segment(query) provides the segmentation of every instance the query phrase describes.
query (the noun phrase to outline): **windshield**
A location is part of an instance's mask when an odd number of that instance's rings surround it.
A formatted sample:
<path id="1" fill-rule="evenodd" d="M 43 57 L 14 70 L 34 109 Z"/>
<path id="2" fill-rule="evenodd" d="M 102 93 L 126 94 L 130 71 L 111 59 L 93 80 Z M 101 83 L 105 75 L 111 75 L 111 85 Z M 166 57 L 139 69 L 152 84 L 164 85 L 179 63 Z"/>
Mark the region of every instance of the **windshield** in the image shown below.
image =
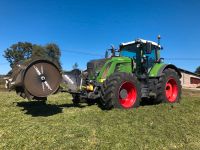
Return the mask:
<path id="1" fill-rule="evenodd" d="M 135 58 L 136 60 L 136 53 L 138 49 L 137 45 L 131 45 L 123 47 L 120 51 L 120 56 L 123 57 Z"/>
<path id="2" fill-rule="evenodd" d="M 150 54 L 146 54 L 144 55 L 149 58 L 148 59 L 149 66 L 153 66 L 153 65 L 156 61 L 156 50 L 154 49 L 153 48 Z"/>

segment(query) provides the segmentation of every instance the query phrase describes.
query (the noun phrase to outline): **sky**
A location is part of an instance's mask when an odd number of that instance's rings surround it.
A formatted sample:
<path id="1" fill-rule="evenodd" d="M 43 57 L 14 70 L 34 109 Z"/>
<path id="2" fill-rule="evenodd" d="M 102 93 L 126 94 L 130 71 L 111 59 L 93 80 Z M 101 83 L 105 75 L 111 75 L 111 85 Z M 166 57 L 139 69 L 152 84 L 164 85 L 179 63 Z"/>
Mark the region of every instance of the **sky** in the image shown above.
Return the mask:
<path id="1" fill-rule="evenodd" d="M 49 0 L 0 0 L 0 74 L 6 74 L 10 69 L 9 65 L 5 58 L 2 56 L 5 49 L 18 42 L 30 42 L 35 44 L 44 45 L 50 43 L 55 43 L 59 45 L 62 54 L 61 59 L 62 66 L 64 70 L 70 70 L 76 61 L 81 69 L 85 69 L 88 61 L 92 59 L 98 59 L 103 57 L 106 49 L 113 45 L 117 48 L 121 42 L 128 42 L 140 38 L 157 41 L 157 35 L 162 35 L 161 44 L 164 48 L 161 53 L 162 57 L 165 58 L 165 62 L 174 64 L 179 67 L 193 72 L 200 64 L 200 1 L 198 0 L 122 0 Z"/>

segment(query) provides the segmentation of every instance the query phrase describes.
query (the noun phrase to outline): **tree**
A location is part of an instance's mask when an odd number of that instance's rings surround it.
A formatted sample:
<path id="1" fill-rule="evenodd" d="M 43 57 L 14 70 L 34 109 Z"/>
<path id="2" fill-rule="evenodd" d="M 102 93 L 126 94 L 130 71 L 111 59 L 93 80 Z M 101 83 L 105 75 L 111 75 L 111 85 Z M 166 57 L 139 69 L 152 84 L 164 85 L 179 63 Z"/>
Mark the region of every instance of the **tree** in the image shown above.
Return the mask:
<path id="1" fill-rule="evenodd" d="M 35 45 L 37 44 L 33 45 L 32 55 L 31 58 L 34 59 L 42 58 L 45 59 L 47 58 L 47 53 L 44 48 L 45 47 L 43 47 L 39 45 Z"/>
<path id="2" fill-rule="evenodd" d="M 27 42 L 19 42 L 16 44 L 14 44 L 9 48 L 4 51 L 4 55 L 3 55 L 7 60 L 10 64 L 11 67 L 13 67 L 13 65 L 20 61 L 22 61 L 30 58 L 32 54 L 32 50 L 33 46 L 31 43 Z"/>
<path id="3" fill-rule="evenodd" d="M 37 58 L 41 59 L 40 58 L 49 60 L 57 64 L 60 69 L 61 67 L 60 59 L 61 53 L 59 48 L 56 44 L 52 43 L 51 44 L 47 44 L 46 46 L 35 45 L 33 46 L 33 50 L 31 58 L 34 59 L 39 59 Z"/>
<path id="4" fill-rule="evenodd" d="M 45 48 L 47 52 L 48 57 L 52 60 L 50 61 L 52 61 L 58 64 L 61 69 L 61 67 L 60 58 L 61 54 L 60 50 L 58 46 L 59 45 L 57 45 L 53 43 L 49 43 L 51 44 L 47 44 L 45 47 Z"/>
<path id="5" fill-rule="evenodd" d="M 72 66 L 73 70 L 75 69 L 78 69 L 78 63 L 76 63 Z"/>
<path id="6" fill-rule="evenodd" d="M 61 69 L 61 65 L 60 60 L 61 53 L 59 48 L 56 44 L 52 43 L 48 44 L 45 46 L 41 46 L 39 45 L 26 42 L 19 42 L 16 44 L 14 44 L 9 48 L 4 51 L 4 55 L 3 56 L 7 59 L 10 64 L 11 68 L 13 68 L 15 64 L 21 61 L 24 61 L 38 59 L 46 59 L 51 61 L 57 64 L 60 69 Z"/>
<path id="7" fill-rule="evenodd" d="M 198 67 L 197 68 L 195 72 L 196 73 L 200 75 L 200 66 Z"/>

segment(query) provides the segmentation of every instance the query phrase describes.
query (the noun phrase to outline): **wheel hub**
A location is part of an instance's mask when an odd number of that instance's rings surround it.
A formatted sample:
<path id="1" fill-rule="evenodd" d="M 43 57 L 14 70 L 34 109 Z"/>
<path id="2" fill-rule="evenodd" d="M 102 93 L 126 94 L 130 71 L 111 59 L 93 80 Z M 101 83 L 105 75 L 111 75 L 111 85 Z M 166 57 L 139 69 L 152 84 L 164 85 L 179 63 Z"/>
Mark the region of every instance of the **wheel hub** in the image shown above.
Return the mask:
<path id="1" fill-rule="evenodd" d="M 121 98 L 126 100 L 127 94 L 128 96 L 127 90 L 123 89 L 120 91 L 120 96 Z"/>
<path id="2" fill-rule="evenodd" d="M 178 94 L 178 86 L 176 81 L 174 80 L 176 79 L 170 78 L 167 82 L 165 88 L 166 97 L 168 101 L 172 103 L 176 101 Z"/>
<path id="3" fill-rule="evenodd" d="M 119 100 L 119 101 L 122 107 L 126 108 L 130 108 L 135 104 L 137 97 L 137 92 L 136 88 L 134 84 L 130 82 L 124 82 L 119 89 L 119 94 L 118 92 Z"/>
<path id="4" fill-rule="evenodd" d="M 46 79 L 45 76 L 41 76 L 41 81 L 44 82 L 45 82 Z"/>

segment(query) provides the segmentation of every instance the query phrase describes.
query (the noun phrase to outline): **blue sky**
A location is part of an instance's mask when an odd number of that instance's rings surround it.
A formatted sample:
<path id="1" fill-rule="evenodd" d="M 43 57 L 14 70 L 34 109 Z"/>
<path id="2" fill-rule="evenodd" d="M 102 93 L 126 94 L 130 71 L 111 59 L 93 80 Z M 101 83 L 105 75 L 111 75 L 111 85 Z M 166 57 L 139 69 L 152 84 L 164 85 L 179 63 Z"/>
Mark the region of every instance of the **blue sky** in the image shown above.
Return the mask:
<path id="1" fill-rule="evenodd" d="M 200 8 L 200 0 L 122 0 L 51 0 L 5 0 L 0 2 L 0 74 L 5 74 L 10 70 L 9 65 L 6 60 L 2 57 L 4 50 L 13 44 L 19 41 L 25 41 L 43 45 L 53 42 L 58 44 L 61 50 L 62 54 L 61 62 L 64 69 L 67 70 L 71 70 L 72 66 L 75 62 L 78 62 L 80 68 L 84 69 L 88 60 L 100 58 L 104 56 L 105 49 L 110 47 L 111 43 L 117 47 L 121 42 L 125 42 L 133 40 L 137 38 L 142 38 L 155 41 L 158 34 L 162 35 L 162 40 L 161 42 L 164 48 L 162 52 L 162 57 L 166 58 L 166 63 L 172 63 L 182 68 L 193 71 L 200 65 Z M 86 55 L 82 53 L 89 53 L 92 55 Z M 69 51 L 75 51 L 73 53 Z"/>

